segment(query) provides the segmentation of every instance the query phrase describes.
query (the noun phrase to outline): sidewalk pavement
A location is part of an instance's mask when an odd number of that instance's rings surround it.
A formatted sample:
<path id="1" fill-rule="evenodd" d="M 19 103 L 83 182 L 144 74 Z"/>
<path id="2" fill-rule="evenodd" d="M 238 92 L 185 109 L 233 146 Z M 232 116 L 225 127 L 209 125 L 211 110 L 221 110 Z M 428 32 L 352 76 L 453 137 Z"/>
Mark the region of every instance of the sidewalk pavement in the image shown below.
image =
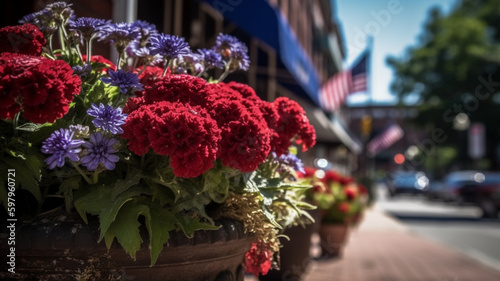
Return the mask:
<path id="1" fill-rule="evenodd" d="M 342 257 L 338 259 L 327 261 L 312 261 L 309 266 L 307 272 L 303 277 L 303 281 L 423 281 L 500 281 L 500 272 L 490 268 L 457 251 L 419 236 L 409 231 L 406 227 L 376 208 L 366 210 L 365 218 L 358 228 L 352 230 Z M 313 237 L 313 245 L 312 252 L 317 251 L 319 237 Z M 245 277 L 245 281 L 252 281 L 257 279 L 251 277 Z"/>

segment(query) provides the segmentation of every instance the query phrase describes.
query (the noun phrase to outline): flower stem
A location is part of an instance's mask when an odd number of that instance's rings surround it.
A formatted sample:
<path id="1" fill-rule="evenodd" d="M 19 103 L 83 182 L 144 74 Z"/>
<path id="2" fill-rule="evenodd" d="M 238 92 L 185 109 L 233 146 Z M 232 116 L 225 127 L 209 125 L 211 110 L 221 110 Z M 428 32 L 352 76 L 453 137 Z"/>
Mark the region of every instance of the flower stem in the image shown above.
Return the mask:
<path id="1" fill-rule="evenodd" d="M 75 162 L 70 160 L 70 162 L 75 168 L 82 176 L 86 181 L 89 184 L 93 184 L 93 183 L 89 178 L 81 169 Z"/>
<path id="2" fill-rule="evenodd" d="M 17 138 L 18 135 L 18 130 L 17 130 L 20 114 L 20 112 L 17 112 L 13 120 L 13 124 L 14 134 Z"/>
<path id="3" fill-rule="evenodd" d="M 163 76 L 165 76 L 166 73 L 168 68 L 169 68 L 171 61 L 172 60 L 166 59 L 165 58 L 164 69 L 162 75 Z"/>
<path id="4" fill-rule="evenodd" d="M 91 48 L 92 39 L 88 39 L 87 41 L 86 39 L 86 64 L 90 65 L 90 60 L 91 56 L 92 46 Z"/>

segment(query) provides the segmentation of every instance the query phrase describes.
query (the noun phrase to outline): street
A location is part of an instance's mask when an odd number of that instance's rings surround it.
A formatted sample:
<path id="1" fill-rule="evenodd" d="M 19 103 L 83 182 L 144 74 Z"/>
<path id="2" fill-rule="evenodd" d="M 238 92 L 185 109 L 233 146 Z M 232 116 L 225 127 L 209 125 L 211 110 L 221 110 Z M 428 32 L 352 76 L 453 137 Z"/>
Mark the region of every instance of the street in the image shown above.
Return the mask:
<path id="1" fill-rule="evenodd" d="M 472 206 L 458 206 L 441 202 L 430 201 L 422 197 L 416 196 L 401 196 L 389 199 L 386 195 L 386 190 L 384 185 L 380 185 L 377 191 L 378 199 L 375 207 L 382 210 L 405 225 L 413 232 L 421 236 L 450 247 L 473 258 L 490 267 L 500 271 L 500 220 L 480 218 L 480 210 Z"/>

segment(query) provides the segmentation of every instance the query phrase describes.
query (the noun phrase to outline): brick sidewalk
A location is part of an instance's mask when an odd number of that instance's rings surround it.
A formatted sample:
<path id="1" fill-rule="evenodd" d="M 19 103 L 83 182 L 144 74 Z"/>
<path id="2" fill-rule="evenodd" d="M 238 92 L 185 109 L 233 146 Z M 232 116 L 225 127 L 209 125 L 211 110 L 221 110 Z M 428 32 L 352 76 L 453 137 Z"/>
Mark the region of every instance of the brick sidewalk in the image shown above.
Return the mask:
<path id="1" fill-rule="evenodd" d="M 500 281 L 500 272 L 489 268 L 470 258 L 454 250 L 413 234 L 405 227 L 376 209 L 366 211 L 366 216 L 359 228 L 352 231 L 342 258 L 330 261 L 313 261 L 302 281 L 430 281 Z M 257 279 L 247 276 L 244 281 L 252 281 Z"/>
<path id="2" fill-rule="evenodd" d="M 500 272 L 489 268 L 470 258 L 454 250 L 413 234 L 402 225 L 378 210 L 367 210 L 365 219 L 358 229 L 353 230 L 342 258 L 337 260 L 324 262 L 319 261 L 311 264 L 303 281 L 323 281 L 327 280 L 342 281 L 500 281 Z"/>

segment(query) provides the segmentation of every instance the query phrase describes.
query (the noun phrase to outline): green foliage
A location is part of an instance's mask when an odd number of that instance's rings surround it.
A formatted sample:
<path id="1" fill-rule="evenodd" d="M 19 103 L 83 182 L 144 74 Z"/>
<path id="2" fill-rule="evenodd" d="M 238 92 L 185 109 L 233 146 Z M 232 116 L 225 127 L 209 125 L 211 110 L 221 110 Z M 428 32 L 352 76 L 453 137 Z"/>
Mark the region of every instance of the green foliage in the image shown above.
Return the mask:
<path id="1" fill-rule="evenodd" d="M 493 101 L 493 96 L 499 92 L 500 68 L 500 2 L 496 0 L 486 0 L 478 2 L 473 0 L 461 0 L 450 13 L 445 15 L 436 9 L 432 10 L 427 21 L 417 44 L 408 48 L 402 57 L 388 57 L 387 62 L 395 70 L 396 78 L 391 87 L 398 95 L 402 101 L 411 96 L 419 98 L 420 112 L 418 116 L 413 122 L 421 126 L 442 129 L 447 137 L 447 147 L 458 141 L 457 132 L 453 128 L 453 118 L 462 111 L 468 114 L 471 122 L 481 122 L 485 124 L 487 133 L 487 157 L 496 163 L 494 150 L 500 138 L 500 133 L 497 129 L 496 119 L 490 116 L 498 116 L 499 104 Z"/>

